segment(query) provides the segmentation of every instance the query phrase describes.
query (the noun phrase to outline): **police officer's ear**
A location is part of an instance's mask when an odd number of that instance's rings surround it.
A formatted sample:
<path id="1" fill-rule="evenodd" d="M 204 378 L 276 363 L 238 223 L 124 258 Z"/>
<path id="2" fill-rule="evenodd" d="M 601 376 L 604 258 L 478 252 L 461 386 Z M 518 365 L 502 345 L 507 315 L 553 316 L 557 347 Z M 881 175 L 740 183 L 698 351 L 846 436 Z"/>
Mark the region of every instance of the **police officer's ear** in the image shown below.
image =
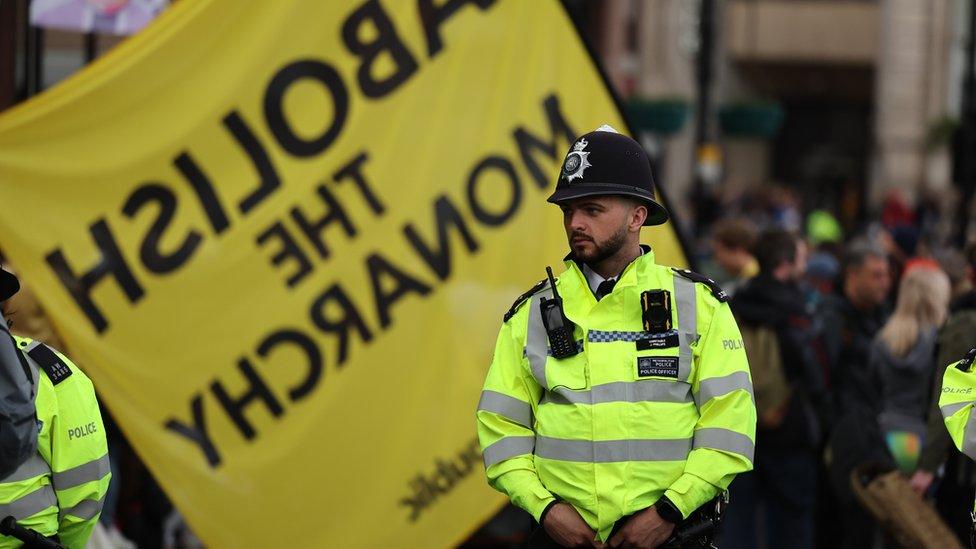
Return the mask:
<path id="1" fill-rule="evenodd" d="M 639 232 L 649 214 L 646 204 L 641 201 L 627 197 L 625 199 L 630 210 L 628 217 L 628 229 L 632 232 Z"/>

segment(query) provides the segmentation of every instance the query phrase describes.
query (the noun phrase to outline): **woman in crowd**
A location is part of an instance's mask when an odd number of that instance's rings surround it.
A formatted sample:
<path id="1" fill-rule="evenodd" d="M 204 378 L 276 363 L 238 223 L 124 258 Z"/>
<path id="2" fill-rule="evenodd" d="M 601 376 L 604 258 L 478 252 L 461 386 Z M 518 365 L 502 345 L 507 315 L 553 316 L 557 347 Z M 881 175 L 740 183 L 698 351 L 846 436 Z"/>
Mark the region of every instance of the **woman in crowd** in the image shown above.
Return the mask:
<path id="1" fill-rule="evenodd" d="M 945 320 L 950 296 L 950 285 L 947 275 L 934 265 L 920 264 L 909 268 L 901 280 L 894 313 L 880 331 L 872 344 L 870 363 L 871 369 L 879 383 L 879 421 L 881 432 L 891 455 L 901 470 L 909 474 L 916 469 L 926 427 L 926 416 L 931 396 L 929 383 L 935 370 L 936 332 Z"/>

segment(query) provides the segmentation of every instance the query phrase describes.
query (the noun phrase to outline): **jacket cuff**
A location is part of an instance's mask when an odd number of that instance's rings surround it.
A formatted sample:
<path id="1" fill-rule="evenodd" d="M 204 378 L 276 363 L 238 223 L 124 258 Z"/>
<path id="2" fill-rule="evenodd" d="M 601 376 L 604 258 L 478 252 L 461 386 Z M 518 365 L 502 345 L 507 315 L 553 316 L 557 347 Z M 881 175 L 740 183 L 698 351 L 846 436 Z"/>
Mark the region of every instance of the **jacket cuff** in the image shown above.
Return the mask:
<path id="1" fill-rule="evenodd" d="M 558 503 L 561 501 L 557 498 L 555 498 L 547 504 L 544 508 L 539 515 L 537 519 L 538 524 L 542 525 L 546 516 L 551 509 Z"/>
<path id="2" fill-rule="evenodd" d="M 684 473 L 665 491 L 664 496 L 681 512 L 683 520 L 687 518 L 692 512 L 715 497 L 718 493 L 718 489 L 707 482 L 689 473 Z"/>

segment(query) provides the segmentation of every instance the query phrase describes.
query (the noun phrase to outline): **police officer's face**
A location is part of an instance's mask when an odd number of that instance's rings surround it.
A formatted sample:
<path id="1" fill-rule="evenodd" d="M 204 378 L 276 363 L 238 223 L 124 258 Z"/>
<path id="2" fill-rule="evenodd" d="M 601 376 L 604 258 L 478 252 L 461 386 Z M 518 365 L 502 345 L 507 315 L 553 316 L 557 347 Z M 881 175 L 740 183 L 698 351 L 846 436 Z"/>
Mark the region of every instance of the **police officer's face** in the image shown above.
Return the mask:
<path id="1" fill-rule="evenodd" d="M 619 197 L 605 196 L 582 198 L 565 202 L 559 205 L 564 215 L 564 225 L 571 250 L 577 260 L 589 263 L 597 263 L 616 254 L 630 240 L 638 241 L 639 231 L 646 214 L 646 207 Z"/>

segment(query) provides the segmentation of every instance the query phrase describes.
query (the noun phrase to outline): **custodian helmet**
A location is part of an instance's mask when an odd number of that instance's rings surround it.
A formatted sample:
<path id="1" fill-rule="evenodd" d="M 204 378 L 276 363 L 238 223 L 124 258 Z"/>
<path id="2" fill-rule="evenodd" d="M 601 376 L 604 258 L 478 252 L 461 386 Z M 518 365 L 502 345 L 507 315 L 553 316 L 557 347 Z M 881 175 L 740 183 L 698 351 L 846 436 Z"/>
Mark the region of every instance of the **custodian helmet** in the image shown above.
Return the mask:
<path id="1" fill-rule="evenodd" d="M 654 184 L 649 161 L 641 145 L 631 138 L 619 133 L 607 124 L 598 129 L 579 137 L 568 152 L 562 166 L 554 193 L 548 198 L 548 202 L 557 203 L 587 196 L 604 195 L 620 195 L 633 197 L 645 203 L 648 209 L 648 217 L 643 225 L 656 225 L 665 223 L 669 217 L 667 210 L 655 200 Z"/>

